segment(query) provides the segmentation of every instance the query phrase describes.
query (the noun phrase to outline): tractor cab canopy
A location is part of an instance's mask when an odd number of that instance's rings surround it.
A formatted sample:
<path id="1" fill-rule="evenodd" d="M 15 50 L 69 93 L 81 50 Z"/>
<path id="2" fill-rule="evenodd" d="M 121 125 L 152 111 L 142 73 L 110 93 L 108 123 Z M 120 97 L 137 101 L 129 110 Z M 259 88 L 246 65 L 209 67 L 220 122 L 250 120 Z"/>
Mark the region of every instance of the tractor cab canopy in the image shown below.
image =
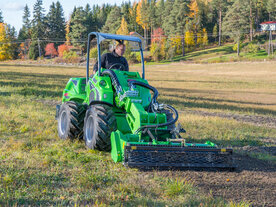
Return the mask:
<path id="1" fill-rule="evenodd" d="M 88 82 L 89 74 L 89 62 L 90 46 L 91 42 L 95 37 L 97 40 L 98 58 L 98 72 L 100 77 L 101 75 L 101 58 L 100 43 L 105 40 L 115 40 L 120 43 L 122 43 L 125 41 L 129 41 L 136 42 L 139 44 L 139 48 L 141 55 L 142 70 L 142 74 L 143 80 L 145 77 L 145 72 L 144 59 L 143 55 L 142 42 L 140 38 L 132 36 L 122 35 L 111 34 L 95 32 L 92 32 L 88 34 L 87 56 L 87 75 L 86 79 Z"/>
<path id="2" fill-rule="evenodd" d="M 99 42 L 99 43 L 106 39 L 110 39 L 113 40 L 111 39 L 118 41 L 118 42 L 129 41 L 141 43 L 141 39 L 137 37 L 131 36 L 121 35 L 109 34 L 105 33 L 91 32 L 89 35 L 90 40 L 94 39 L 94 37 L 95 39 L 96 37 Z"/>

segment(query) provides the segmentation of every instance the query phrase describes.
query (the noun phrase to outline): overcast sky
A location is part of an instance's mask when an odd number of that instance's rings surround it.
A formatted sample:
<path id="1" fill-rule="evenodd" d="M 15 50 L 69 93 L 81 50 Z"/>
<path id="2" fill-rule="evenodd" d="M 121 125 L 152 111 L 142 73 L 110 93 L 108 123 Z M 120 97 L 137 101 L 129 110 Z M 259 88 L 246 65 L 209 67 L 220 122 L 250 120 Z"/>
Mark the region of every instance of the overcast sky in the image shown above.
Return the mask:
<path id="1" fill-rule="evenodd" d="M 0 10 L 2 11 L 3 19 L 4 17 L 4 22 L 9 24 L 15 27 L 18 34 L 20 28 L 22 27 L 22 19 L 24 6 L 27 4 L 30 10 L 31 14 L 31 19 L 32 17 L 33 7 L 36 1 L 37 0 L 0 0 Z M 59 0 L 62 6 L 64 11 L 64 15 L 66 19 L 67 20 L 74 7 L 83 6 L 83 7 L 88 3 L 89 3 L 91 7 L 95 4 L 101 5 L 105 3 L 121 5 L 122 2 L 130 1 L 128 0 L 90 0 L 92 1 L 86 0 Z M 43 7 L 46 11 L 46 13 L 48 13 L 51 3 L 57 1 L 49 0 L 43 0 Z"/>

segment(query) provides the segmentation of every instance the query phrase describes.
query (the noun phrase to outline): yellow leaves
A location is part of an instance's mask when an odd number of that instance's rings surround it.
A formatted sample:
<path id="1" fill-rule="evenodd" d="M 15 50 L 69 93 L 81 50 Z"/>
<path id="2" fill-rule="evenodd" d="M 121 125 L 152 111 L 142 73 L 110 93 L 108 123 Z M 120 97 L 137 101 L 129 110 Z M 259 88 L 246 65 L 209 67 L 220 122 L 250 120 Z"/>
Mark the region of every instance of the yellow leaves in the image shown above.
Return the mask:
<path id="1" fill-rule="evenodd" d="M 172 47 L 175 47 L 176 49 L 176 53 L 179 54 L 181 53 L 181 37 L 180 36 L 176 36 L 171 38 L 171 43 Z"/>
<path id="2" fill-rule="evenodd" d="M 146 20 L 145 18 L 147 17 L 143 16 L 142 11 L 143 10 L 147 9 L 145 8 L 143 8 L 143 4 L 145 5 L 147 4 L 147 0 L 142 0 L 138 3 L 136 11 L 136 22 L 140 25 L 141 25 L 143 29 L 148 29 L 149 25 Z"/>
<path id="3" fill-rule="evenodd" d="M 142 6 L 142 1 L 140 1 L 137 6 L 136 15 L 136 22 L 143 27 L 142 24 L 142 16 L 141 12 Z"/>
<path id="4" fill-rule="evenodd" d="M 201 32 L 198 32 L 197 35 L 197 43 L 198 45 L 202 44 L 203 37 Z"/>
<path id="5" fill-rule="evenodd" d="M 189 17 L 194 18 L 196 17 L 199 11 L 198 5 L 196 0 L 192 0 L 190 4 L 188 6 L 190 10 L 190 13 L 188 15 Z"/>
<path id="6" fill-rule="evenodd" d="M 185 43 L 189 46 L 187 47 L 195 45 L 194 37 L 194 33 L 191 31 L 187 31 L 185 34 Z"/>
<path id="7" fill-rule="evenodd" d="M 65 30 L 66 32 L 66 37 L 65 35 L 66 41 L 66 43 L 65 44 L 69 46 L 70 44 L 71 46 L 69 34 L 70 30 L 70 19 L 66 24 Z"/>
<path id="8" fill-rule="evenodd" d="M 4 23 L 0 23 L 0 61 L 5 60 L 13 58 L 12 57 L 9 53 L 10 48 L 11 44 L 10 42 L 9 44 L 9 39 L 7 33 L 7 25 Z"/>
<path id="9" fill-rule="evenodd" d="M 129 33 L 128 26 L 127 28 L 127 23 L 124 17 L 123 17 L 121 21 L 121 25 L 119 29 L 116 31 L 116 34 L 123 35 L 128 35 Z"/>
<path id="10" fill-rule="evenodd" d="M 202 44 L 205 45 L 203 46 L 208 45 L 208 34 L 205 27 L 204 29 L 203 27 L 203 32 L 202 30 L 203 35 L 202 40 Z"/>
<path id="11" fill-rule="evenodd" d="M 196 32 L 196 36 L 191 30 L 186 32 L 185 35 L 185 42 L 189 48 L 189 46 L 194 46 L 195 44 L 196 43 L 196 44 L 201 46 L 201 45 L 205 46 L 208 45 L 208 34 L 205 28 L 203 28 L 202 31 L 200 30 L 198 30 L 197 34 Z M 195 41 L 196 39 L 196 42 Z"/>

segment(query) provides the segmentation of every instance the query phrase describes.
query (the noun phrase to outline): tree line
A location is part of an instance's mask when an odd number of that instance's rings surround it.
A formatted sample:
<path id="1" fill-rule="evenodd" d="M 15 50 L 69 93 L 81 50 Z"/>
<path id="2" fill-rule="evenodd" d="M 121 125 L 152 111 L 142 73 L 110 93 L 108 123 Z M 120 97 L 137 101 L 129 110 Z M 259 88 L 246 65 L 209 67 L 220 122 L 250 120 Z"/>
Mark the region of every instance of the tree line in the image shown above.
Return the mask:
<path id="1" fill-rule="evenodd" d="M 57 50 L 68 52 L 72 48 L 76 48 L 84 55 L 86 47 L 87 34 L 92 31 L 97 31 L 109 33 L 125 34 L 134 31 L 144 36 L 146 43 L 146 47 L 149 47 L 152 55 L 157 59 L 160 57 L 170 58 L 176 54 L 184 54 L 195 47 L 205 46 L 211 42 L 216 42 L 220 45 L 227 40 L 232 40 L 238 42 L 245 38 L 252 42 L 253 37 L 261 22 L 267 21 L 276 20 L 276 0 L 157 0 L 141 0 L 137 2 L 124 2 L 120 6 L 107 4 L 90 6 L 88 3 L 85 7 L 75 7 L 70 15 L 69 19 L 65 21 L 64 12 L 61 4 L 59 1 L 51 3 L 48 13 L 45 12 L 42 0 L 37 0 L 33 7 L 32 19 L 28 4 L 24 8 L 24 13 L 22 19 L 23 25 L 17 35 L 14 27 L 5 24 L 0 10 L 0 60 L 27 57 L 35 59 L 46 54 L 57 54 Z"/>

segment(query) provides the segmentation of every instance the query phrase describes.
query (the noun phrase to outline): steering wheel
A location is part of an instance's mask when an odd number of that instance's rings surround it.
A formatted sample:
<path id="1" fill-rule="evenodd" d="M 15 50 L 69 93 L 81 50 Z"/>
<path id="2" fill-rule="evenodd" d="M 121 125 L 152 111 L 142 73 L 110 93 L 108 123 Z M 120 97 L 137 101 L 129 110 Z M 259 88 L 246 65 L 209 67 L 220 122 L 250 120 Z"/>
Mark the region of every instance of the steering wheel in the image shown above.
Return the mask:
<path id="1" fill-rule="evenodd" d="M 121 63 L 116 63 L 112 64 L 109 68 L 110 69 L 114 69 L 125 70 L 125 66 Z M 115 66 L 119 66 L 119 68 L 114 68 Z"/>

